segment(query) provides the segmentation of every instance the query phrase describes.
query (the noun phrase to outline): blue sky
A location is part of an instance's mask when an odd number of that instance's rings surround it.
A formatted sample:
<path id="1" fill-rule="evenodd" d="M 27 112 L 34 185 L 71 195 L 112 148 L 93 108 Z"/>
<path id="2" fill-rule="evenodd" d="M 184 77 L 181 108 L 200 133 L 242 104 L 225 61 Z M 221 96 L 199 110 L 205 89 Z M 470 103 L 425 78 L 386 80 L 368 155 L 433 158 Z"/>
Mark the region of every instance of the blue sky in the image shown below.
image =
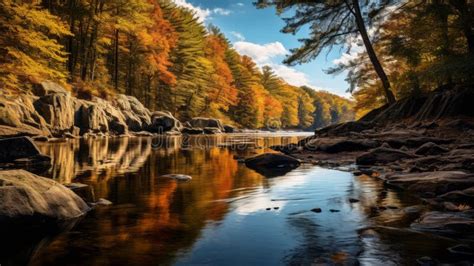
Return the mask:
<path id="1" fill-rule="evenodd" d="M 348 85 L 344 80 L 345 74 L 334 76 L 325 74 L 323 70 L 333 66 L 333 60 L 341 58 L 343 51 L 336 49 L 329 53 L 322 53 L 315 61 L 293 67 L 289 67 L 282 64 L 285 54 L 292 48 L 299 47 L 298 36 L 304 36 L 308 32 L 303 31 L 295 35 L 284 34 L 279 32 L 284 24 L 281 18 L 276 15 L 274 8 L 257 9 L 252 5 L 253 0 L 240 0 L 236 1 L 226 0 L 172 0 L 177 4 L 194 10 L 201 21 L 206 24 L 212 23 L 220 28 L 240 53 L 251 56 L 260 66 L 269 65 L 273 67 L 277 73 L 291 84 L 299 86 L 304 84 L 319 89 L 323 89 L 342 96 L 347 96 Z"/>

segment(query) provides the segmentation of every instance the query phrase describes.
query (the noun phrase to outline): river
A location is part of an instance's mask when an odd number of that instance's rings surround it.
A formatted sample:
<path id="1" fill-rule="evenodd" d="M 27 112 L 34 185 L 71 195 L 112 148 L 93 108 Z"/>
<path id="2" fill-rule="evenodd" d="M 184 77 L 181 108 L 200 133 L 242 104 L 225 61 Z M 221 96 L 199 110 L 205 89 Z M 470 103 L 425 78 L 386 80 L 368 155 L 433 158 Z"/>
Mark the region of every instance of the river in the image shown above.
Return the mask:
<path id="1" fill-rule="evenodd" d="M 450 260 L 445 250 L 451 243 L 447 240 L 403 229 L 410 223 L 410 214 L 405 208 L 419 203 L 417 199 L 383 186 L 379 180 L 366 176 L 354 176 L 349 172 L 328 169 L 306 164 L 282 176 L 267 178 L 241 164 L 236 159 L 268 151 L 271 145 L 294 143 L 308 135 L 304 133 L 255 134 L 215 136 L 143 138 L 112 138 L 77 140 L 53 143 L 38 143 L 41 151 L 53 158 L 53 166 L 45 175 L 63 183 L 80 182 L 92 186 L 96 197 L 110 200 L 114 205 L 99 207 L 89 213 L 72 228 L 45 236 L 22 251 L 32 265 L 270 265 L 355 265 L 388 265 L 415 264 L 417 258 L 428 256 Z M 192 181 L 183 182 L 161 177 L 166 174 L 184 174 L 192 176 Z M 310 211 L 315 208 L 322 208 L 320 213 Z M 3 256 L 19 257 L 18 253 Z M 381 207 L 382 211 L 374 211 L 374 207 Z M 360 200 L 351 203 L 349 199 Z"/>

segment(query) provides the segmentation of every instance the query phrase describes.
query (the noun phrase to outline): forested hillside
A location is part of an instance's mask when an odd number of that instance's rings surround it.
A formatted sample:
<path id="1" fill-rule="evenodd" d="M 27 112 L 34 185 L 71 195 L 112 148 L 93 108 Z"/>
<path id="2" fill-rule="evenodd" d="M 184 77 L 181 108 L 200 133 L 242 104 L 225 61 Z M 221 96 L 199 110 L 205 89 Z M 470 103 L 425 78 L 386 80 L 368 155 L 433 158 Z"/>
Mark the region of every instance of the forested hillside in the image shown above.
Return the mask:
<path id="1" fill-rule="evenodd" d="M 0 4 L 0 87 L 4 92 L 17 93 L 27 89 L 29 85 L 46 80 L 58 81 L 70 89 L 76 96 L 87 99 L 93 96 L 107 98 L 114 94 L 119 93 L 135 96 L 150 109 L 170 111 L 182 121 L 198 116 L 207 116 L 221 119 L 226 123 L 249 128 L 314 128 L 353 119 L 353 103 L 343 98 L 324 92 L 319 92 L 307 87 L 300 88 L 290 85 L 276 75 L 270 67 L 258 68 L 251 58 L 239 54 L 217 27 L 202 25 L 191 11 L 165 0 L 118 0 L 102 1 L 98 0 L 30 1 L 2 0 Z"/>

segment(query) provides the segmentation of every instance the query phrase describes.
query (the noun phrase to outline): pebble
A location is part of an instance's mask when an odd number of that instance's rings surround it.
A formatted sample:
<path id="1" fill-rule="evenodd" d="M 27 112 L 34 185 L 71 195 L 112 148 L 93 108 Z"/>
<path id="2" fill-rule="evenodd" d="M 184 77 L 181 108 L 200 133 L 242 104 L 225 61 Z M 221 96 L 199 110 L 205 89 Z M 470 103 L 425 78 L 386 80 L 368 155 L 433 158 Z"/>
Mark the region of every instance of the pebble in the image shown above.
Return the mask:
<path id="1" fill-rule="evenodd" d="M 322 209 L 320 208 L 315 208 L 310 211 L 317 213 L 321 213 L 322 211 Z"/>
<path id="2" fill-rule="evenodd" d="M 330 209 L 330 212 L 336 213 L 334 212 L 340 212 L 340 210 L 332 209 Z"/>
<path id="3" fill-rule="evenodd" d="M 350 198 L 349 201 L 351 203 L 356 203 L 360 201 L 360 200 L 352 198 Z"/>

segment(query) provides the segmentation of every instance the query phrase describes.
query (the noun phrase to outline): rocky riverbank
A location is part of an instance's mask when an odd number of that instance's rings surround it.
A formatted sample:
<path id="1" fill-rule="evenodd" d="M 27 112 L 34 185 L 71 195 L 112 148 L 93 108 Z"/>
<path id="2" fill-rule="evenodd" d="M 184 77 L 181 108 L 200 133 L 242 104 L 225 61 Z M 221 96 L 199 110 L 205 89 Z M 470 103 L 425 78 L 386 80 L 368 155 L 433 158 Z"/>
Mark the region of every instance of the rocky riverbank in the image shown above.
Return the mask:
<path id="1" fill-rule="evenodd" d="M 438 90 L 424 97 L 401 100 L 394 105 L 381 108 L 373 111 L 359 121 L 346 123 L 317 130 L 314 135 L 294 145 L 272 147 L 277 150 L 311 164 L 350 170 L 356 175 L 367 175 L 382 179 L 386 185 L 409 191 L 421 197 L 431 211 L 425 213 L 412 223 L 412 229 L 448 235 L 454 235 L 466 237 L 474 235 L 474 111 L 472 104 L 474 100 L 474 89 L 463 87 Z"/>
<path id="2" fill-rule="evenodd" d="M 222 124 L 218 119 L 206 118 L 194 118 L 184 123 L 175 118 L 170 112 L 158 111 L 153 112 L 148 109 L 134 97 L 121 94 L 113 95 L 108 101 L 97 97 L 89 99 L 79 99 L 57 84 L 50 82 L 44 82 L 35 86 L 32 91 L 13 96 L 0 94 L 0 138 L 4 138 L 20 136 L 28 136 L 43 140 L 50 138 L 75 138 L 83 136 L 115 136 L 165 134 L 175 135 L 183 133 L 188 134 L 205 134 L 230 133 L 235 131 L 234 127 Z"/>

